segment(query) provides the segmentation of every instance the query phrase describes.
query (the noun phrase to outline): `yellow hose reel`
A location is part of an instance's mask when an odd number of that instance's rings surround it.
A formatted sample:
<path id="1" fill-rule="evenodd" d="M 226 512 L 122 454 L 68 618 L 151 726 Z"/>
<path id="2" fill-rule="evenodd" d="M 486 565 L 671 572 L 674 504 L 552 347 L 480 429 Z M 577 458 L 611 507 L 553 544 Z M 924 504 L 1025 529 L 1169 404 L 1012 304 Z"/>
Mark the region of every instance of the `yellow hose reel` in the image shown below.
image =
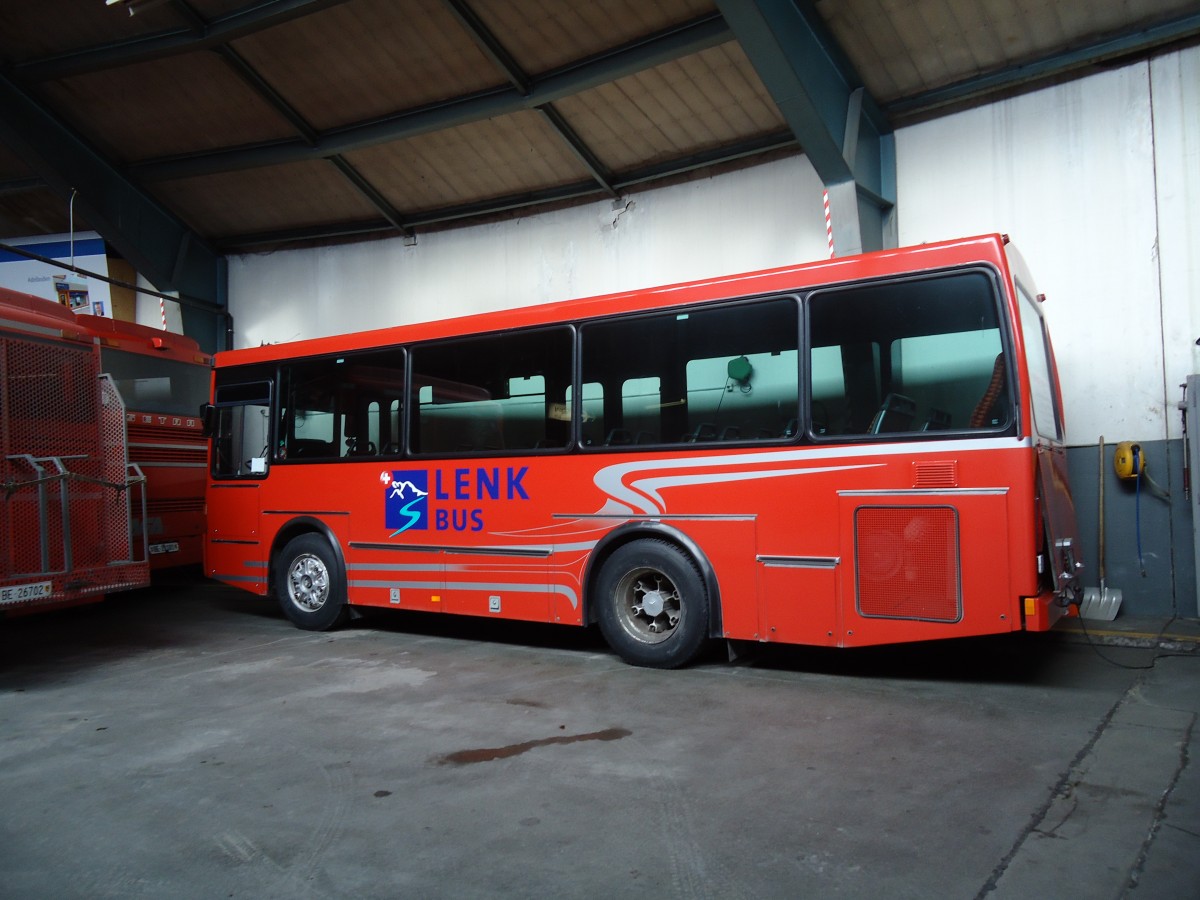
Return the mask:
<path id="1" fill-rule="evenodd" d="M 1139 444 L 1129 441 L 1125 441 L 1118 444 L 1114 452 L 1113 463 L 1115 472 L 1118 478 L 1125 480 L 1136 479 L 1145 472 L 1145 459 Z"/>

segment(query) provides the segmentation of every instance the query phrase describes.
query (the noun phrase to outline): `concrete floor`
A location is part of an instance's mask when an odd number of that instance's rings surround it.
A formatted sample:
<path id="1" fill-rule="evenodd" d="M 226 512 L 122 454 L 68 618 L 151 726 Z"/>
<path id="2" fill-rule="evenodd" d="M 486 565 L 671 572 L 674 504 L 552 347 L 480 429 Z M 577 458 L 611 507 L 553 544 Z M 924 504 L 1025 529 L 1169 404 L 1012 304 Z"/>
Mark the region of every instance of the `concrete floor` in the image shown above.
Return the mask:
<path id="1" fill-rule="evenodd" d="M 7 898 L 641 897 L 782 898 L 1195 898 L 1200 895 L 1200 756 L 1196 749 L 1200 662 L 1197 642 L 1091 646 L 1077 635 L 1025 636 L 848 652 L 769 648 L 751 661 L 730 665 L 718 654 L 687 671 L 659 672 L 624 666 L 596 638 L 580 631 L 393 613 L 372 615 L 332 635 L 295 631 L 269 603 L 215 584 L 180 580 L 92 607 L 0 622 L 0 896 Z"/>

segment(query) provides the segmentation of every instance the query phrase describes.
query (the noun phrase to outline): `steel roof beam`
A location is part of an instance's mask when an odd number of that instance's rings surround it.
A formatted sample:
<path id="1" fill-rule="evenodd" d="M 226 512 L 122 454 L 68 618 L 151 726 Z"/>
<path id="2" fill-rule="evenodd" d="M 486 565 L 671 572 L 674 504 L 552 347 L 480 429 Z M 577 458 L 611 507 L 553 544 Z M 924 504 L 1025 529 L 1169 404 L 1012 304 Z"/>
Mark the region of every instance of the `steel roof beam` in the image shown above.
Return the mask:
<path id="1" fill-rule="evenodd" d="M 630 171 L 614 179 L 612 187 L 618 192 L 642 183 L 683 175 L 694 170 L 736 161 L 746 157 L 772 152 L 798 150 L 796 142 L 791 132 L 777 132 Z M 500 197 L 477 202 L 411 213 L 406 223 L 413 228 L 442 224 L 466 218 L 490 215 L 531 206 L 598 196 L 608 192 L 594 181 L 582 181 L 562 186 Z M 220 242 L 223 250 L 230 252 L 265 245 L 376 233 L 390 230 L 390 224 L 382 220 L 361 220 L 353 222 L 232 236 Z"/>
<path id="2" fill-rule="evenodd" d="M 531 89 L 531 84 L 528 76 L 502 44 L 468 4 L 462 0 L 443 0 L 443 4 L 456 18 L 481 50 L 505 76 L 515 89 L 523 94 L 528 94 Z"/>
<path id="3" fill-rule="evenodd" d="M 226 262 L 195 233 L 141 191 L 83 141 L 4 76 L 0 75 L 0 137 L 67 205 L 73 193 L 79 214 L 160 290 L 173 290 L 201 302 L 224 307 L 226 299 Z"/>
<path id="4" fill-rule="evenodd" d="M 504 75 L 514 89 L 524 96 L 528 96 L 532 90 L 532 80 L 493 33 L 464 0 L 443 0 L 444 5 L 452 12 L 481 50 Z M 617 195 L 610 183 L 610 176 L 607 170 L 583 140 L 557 111 L 552 104 L 547 103 L 535 108 L 540 112 L 547 123 L 567 145 L 601 187 L 612 196 Z"/>
<path id="5" fill-rule="evenodd" d="M 1071 72 L 1087 66 L 1131 56 L 1180 41 L 1190 40 L 1200 36 L 1200 11 L 1133 32 L 1116 36 L 1068 51 L 970 78 L 893 101 L 884 105 L 885 114 L 894 117 L 914 117 L 948 105 L 965 102 Z"/>
<path id="6" fill-rule="evenodd" d="M 311 145 L 316 142 L 318 135 L 306 119 L 289 103 L 248 63 L 232 47 L 222 46 L 215 51 L 253 90 L 295 128 L 303 140 Z M 402 215 L 388 202 L 386 198 L 340 155 L 334 155 L 329 160 L 337 171 L 400 232 L 411 237 L 412 231 L 405 225 Z"/>
<path id="7" fill-rule="evenodd" d="M 543 106 L 560 99 L 731 40 L 733 36 L 721 16 L 714 13 L 532 79 L 527 94 L 514 87 L 493 89 L 374 120 L 351 124 L 319 134 L 315 145 L 303 140 L 280 141 L 148 161 L 129 166 L 129 171 L 138 178 L 150 180 L 188 177 L 318 159 Z"/>
<path id="8" fill-rule="evenodd" d="M 554 107 L 551 103 L 538 107 L 538 111 L 559 137 L 569 148 L 604 192 L 613 197 L 617 197 L 617 192 L 612 183 L 612 175 L 595 155 L 591 149 Z"/>
<path id="9" fill-rule="evenodd" d="M 211 48 L 325 9 L 343 3 L 348 0 L 260 0 L 204 23 L 194 15 L 186 16 L 194 24 L 133 39 L 96 46 L 13 65 L 10 70 L 13 76 L 24 82 L 53 80 Z M 191 9 L 181 4 L 173 4 L 178 8 Z"/>
<path id="10" fill-rule="evenodd" d="M 895 162 L 890 125 L 873 100 L 865 92 L 862 82 L 813 7 L 811 0 L 718 0 L 716 4 L 829 192 L 836 250 L 842 255 L 894 245 Z"/>

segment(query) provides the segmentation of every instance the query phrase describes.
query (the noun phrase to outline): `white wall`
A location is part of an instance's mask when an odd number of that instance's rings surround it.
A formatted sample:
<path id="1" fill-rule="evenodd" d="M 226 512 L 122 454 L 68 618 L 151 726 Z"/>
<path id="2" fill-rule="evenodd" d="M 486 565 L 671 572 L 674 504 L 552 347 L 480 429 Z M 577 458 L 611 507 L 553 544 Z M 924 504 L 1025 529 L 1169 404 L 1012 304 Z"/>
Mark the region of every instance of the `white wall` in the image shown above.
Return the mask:
<path id="1" fill-rule="evenodd" d="M 1070 443 L 1179 437 L 1178 384 L 1200 367 L 1200 192 L 1200 48 L 1192 48 L 900 130 L 897 134 L 899 234 L 902 245 L 1000 230 L 1011 235 L 1029 262 L 1043 292 L 1063 379 Z M 793 157 L 718 177 L 628 194 L 629 208 L 615 211 L 610 201 L 504 222 L 420 235 L 412 247 L 397 239 L 231 258 L 230 303 L 240 347 L 675 282 L 820 258 L 827 254 L 819 181 L 804 157 Z"/>
<path id="2" fill-rule="evenodd" d="M 1200 363 L 1194 342 L 1200 335 L 1200 263 L 1197 254 L 1200 224 L 1200 49 L 1193 48 L 904 129 L 897 134 L 899 235 L 904 245 L 986 230 L 1007 231 L 1021 249 L 1047 298 L 1046 308 L 1063 382 L 1070 443 L 1094 445 L 1102 434 L 1110 441 L 1179 438 L 1178 386 Z"/>
<path id="3" fill-rule="evenodd" d="M 607 199 L 575 208 L 503 222 L 421 234 L 410 247 L 401 239 L 376 240 L 358 244 L 236 257 L 230 259 L 230 305 L 236 328 L 236 346 L 247 346 L 574 298 L 788 264 L 827 254 L 820 182 L 804 160 L 796 156 L 729 175 L 629 194 L 617 204 Z"/>

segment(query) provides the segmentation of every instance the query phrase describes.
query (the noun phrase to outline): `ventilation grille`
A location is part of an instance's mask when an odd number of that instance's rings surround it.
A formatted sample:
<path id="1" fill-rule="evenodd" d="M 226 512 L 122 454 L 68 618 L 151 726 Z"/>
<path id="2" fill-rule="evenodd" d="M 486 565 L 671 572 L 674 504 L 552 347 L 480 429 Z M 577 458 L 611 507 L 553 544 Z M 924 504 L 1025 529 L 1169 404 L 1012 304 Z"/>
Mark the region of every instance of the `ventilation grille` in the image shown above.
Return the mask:
<path id="1" fill-rule="evenodd" d="M 147 499 L 147 511 L 149 515 L 163 515 L 177 513 L 203 512 L 205 502 L 203 496 L 194 498 L 174 499 Z"/>
<path id="2" fill-rule="evenodd" d="M 164 463 L 183 463 L 195 465 L 204 465 L 207 461 L 207 448 L 203 446 L 193 447 L 139 444 L 131 443 L 129 449 L 131 460 L 140 464 L 153 462 Z"/>
<path id="3" fill-rule="evenodd" d="M 128 422 L 129 442 L 185 444 L 193 444 L 201 448 L 207 448 L 208 439 L 203 436 L 199 425 L 192 427 L 154 423 Z M 177 417 L 169 417 L 170 422 L 178 421 Z"/>
<path id="4" fill-rule="evenodd" d="M 858 610 L 861 616 L 951 622 L 961 619 L 961 601 L 957 513 L 953 507 L 929 506 L 906 507 L 860 507 L 855 511 L 856 587 Z"/>
<path id="5" fill-rule="evenodd" d="M 913 462 L 913 487 L 920 489 L 943 488 L 952 488 L 958 485 L 956 460 Z"/>

